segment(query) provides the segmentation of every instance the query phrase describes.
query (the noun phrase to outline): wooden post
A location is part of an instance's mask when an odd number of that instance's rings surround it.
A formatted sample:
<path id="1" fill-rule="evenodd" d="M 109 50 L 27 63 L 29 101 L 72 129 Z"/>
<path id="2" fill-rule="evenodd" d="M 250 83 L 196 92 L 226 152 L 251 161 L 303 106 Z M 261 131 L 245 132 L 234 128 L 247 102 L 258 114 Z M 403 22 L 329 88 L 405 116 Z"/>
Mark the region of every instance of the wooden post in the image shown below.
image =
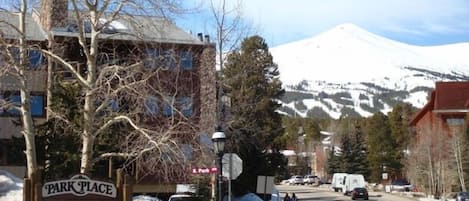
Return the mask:
<path id="1" fill-rule="evenodd" d="M 108 178 L 112 179 L 113 175 L 113 164 L 112 157 L 109 157 L 108 164 Z"/>
<path id="2" fill-rule="evenodd" d="M 124 201 L 132 201 L 133 189 L 132 190 L 133 179 L 131 175 L 127 174 L 125 174 L 124 179 L 123 192 L 124 190 Z"/>
<path id="3" fill-rule="evenodd" d="M 123 187 L 123 201 L 132 201 L 132 189 L 131 184 L 124 184 Z"/>
<path id="4" fill-rule="evenodd" d="M 23 191 L 23 201 L 31 201 L 32 196 L 31 194 L 32 192 L 31 187 L 32 187 L 31 183 L 31 179 L 29 178 L 24 178 Z"/>
<path id="5" fill-rule="evenodd" d="M 117 169 L 116 174 L 116 185 L 118 200 L 120 201 L 124 201 L 124 199 L 123 194 L 124 196 L 123 189 L 123 181 L 124 183 L 123 173 L 122 169 Z"/>
<path id="6" fill-rule="evenodd" d="M 33 186 L 35 187 L 34 201 L 42 201 L 42 185 L 41 183 L 37 183 Z"/>

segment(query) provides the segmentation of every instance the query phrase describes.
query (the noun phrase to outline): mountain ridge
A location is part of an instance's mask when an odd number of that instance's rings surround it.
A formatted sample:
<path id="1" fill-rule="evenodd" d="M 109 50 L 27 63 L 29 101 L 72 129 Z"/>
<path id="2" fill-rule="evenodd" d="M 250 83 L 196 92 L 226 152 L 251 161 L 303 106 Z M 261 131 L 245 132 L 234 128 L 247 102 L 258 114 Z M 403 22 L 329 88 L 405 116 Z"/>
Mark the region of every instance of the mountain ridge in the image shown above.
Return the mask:
<path id="1" fill-rule="evenodd" d="M 426 102 L 427 94 L 433 89 L 435 81 L 469 81 L 469 59 L 465 57 L 464 52 L 469 52 L 469 43 L 462 43 L 434 46 L 415 46 L 392 40 L 369 32 L 353 24 L 343 24 L 313 37 L 278 46 L 270 49 L 275 61 L 279 66 L 280 78 L 283 83 L 288 95 L 282 101 L 283 106 L 280 111 L 290 115 L 297 115 L 305 117 L 338 118 L 345 116 L 369 116 L 378 111 L 385 113 L 389 112 L 396 103 L 407 102 L 418 108 L 422 107 Z"/>

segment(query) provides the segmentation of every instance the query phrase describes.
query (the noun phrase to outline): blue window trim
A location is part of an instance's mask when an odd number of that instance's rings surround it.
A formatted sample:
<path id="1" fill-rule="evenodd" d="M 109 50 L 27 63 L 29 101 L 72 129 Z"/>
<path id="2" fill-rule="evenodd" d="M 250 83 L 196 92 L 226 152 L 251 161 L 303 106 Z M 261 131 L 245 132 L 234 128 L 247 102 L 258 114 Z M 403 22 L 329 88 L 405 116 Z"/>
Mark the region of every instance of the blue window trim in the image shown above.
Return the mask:
<path id="1" fill-rule="evenodd" d="M 45 115 L 45 96 L 43 95 L 38 95 L 34 93 L 30 95 L 31 100 L 30 105 L 30 111 L 32 116 L 35 117 L 44 117 Z M 0 110 L 0 116 L 20 116 L 21 114 L 19 110 L 14 109 L 2 110 L 4 109 Z M 21 99 L 19 94 L 18 93 L 14 93 L 9 95 L 9 101 L 13 103 L 14 103 L 14 105 L 19 107 L 21 103 Z M 4 99 L 4 94 L 0 95 L 0 99 Z"/>

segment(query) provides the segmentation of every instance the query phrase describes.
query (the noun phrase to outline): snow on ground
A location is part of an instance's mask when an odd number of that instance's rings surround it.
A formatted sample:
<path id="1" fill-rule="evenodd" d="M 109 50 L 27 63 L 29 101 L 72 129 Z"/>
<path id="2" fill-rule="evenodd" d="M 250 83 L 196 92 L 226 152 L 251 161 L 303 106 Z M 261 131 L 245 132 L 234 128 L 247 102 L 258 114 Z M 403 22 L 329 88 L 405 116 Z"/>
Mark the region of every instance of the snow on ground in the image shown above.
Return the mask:
<path id="1" fill-rule="evenodd" d="M 23 183 L 22 179 L 19 178 L 9 172 L 2 170 L 0 170 L 0 201 L 22 201 L 23 199 Z"/>

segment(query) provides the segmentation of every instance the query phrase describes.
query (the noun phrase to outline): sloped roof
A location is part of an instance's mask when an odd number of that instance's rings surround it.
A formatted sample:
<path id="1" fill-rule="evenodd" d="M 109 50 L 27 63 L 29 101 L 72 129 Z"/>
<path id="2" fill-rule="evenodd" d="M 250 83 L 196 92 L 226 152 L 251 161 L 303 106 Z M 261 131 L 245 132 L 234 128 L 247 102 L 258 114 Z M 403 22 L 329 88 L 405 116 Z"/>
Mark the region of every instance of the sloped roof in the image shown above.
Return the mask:
<path id="1" fill-rule="evenodd" d="M 435 85 L 435 104 L 434 109 L 437 110 L 463 109 L 467 108 L 465 105 L 469 98 L 469 82 L 437 82 Z"/>
<path id="2" fill-rule="evenodd" d="M 415 125 L 427 112 L 435 111 L 444 112 L 453 112 L 467 111 L 469 106 L 469 82 L 435 82 L 435 89 L 432 91 L 430 100 L 428 102 L 414 117 L 411 121 L 411 125 Z"/>
<path id="3" fill-rule="evenodd" d="M 20 14 L 11 12 L 0 11 L 0 32 L 4 38 L 11 39 L 18 39 L 21 35 L 12 27 L 19 27 L 19 18 Z M 26 39 L 30 41 L 42 41 L 46 40 L 46 34 L 39 25 L 35 22 L 30 14 L 26 14 L 25 22 L 26 22 L 25 26 L 26 32 Z"/>
<path id="4" fill-rule="evenodd" d="M 147 42 L 166 43 L 201 45 L 205 44 L 204 42 L 199 40 L 194 36 L 184 31 L 167 19 L 159 17 L 135 15 L 121 15 L 110 25 L 114 25 L 114 29 L 113 33 L 102 33 L 99 37 L 103 39 Z M 18 27 L 19 23 L 19 13 L 0 11 L 0 34 L 3 34 L 3 38 L 16 39 L 21 35 L 11 26 Z M 33 15 L 38 15 L 38 11 L 33 9 L 33 14 L 26 14 L 26 30 L 27 40 L 32 41 L 44 41 L 47 39 L 47 35 L 38 22 L 33 19 Z M 56 28 L 53 28 L 52 33 L 55 36 L 76 37 L 78 34 L 69 30 L 68 27 L 60 27 Z M 69 17 L 70 25 L 75 21 L 73 17 Z"/>
<path id="5" fill-rule="evenodd" d="M 172 22 L 167 19 L 160 17 L 136 15 L 119 15 L 115 20 L 111 22 L 112 33 L 102 33 L 98 36 L 104 39 L 115 40 L 138 41 L 145 42 L 168 43 L 200 45 L 206 44 L 204 42 L 199 40 L 195 37 L 179 28 Z M 77 33 L 69 30 L 68 27 L 59 27 L 52 30 L 54 36 L 58 36 L 73 37 L 77 36 Z M 70 22 L 68 26 L 76 24 L 76 20 L 73 13 L 69 11 L 69 20 Z M 100 18 L 104 22 L 108 21 L 104 18 Z"/>

